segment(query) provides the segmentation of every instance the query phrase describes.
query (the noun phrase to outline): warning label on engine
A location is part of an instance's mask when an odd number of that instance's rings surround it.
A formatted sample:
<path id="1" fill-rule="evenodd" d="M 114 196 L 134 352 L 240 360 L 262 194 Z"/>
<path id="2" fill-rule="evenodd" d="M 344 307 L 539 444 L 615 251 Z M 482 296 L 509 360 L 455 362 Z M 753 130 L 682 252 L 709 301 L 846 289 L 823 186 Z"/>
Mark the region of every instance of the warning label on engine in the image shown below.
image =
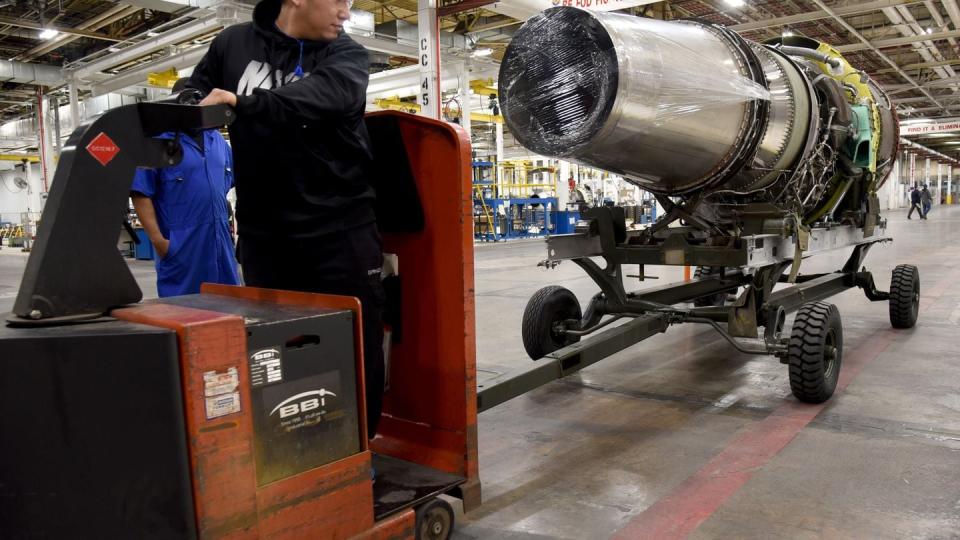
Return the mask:
<path id="1" fill-rule="evenodd" d="M 250 356 L 249 362 L 251 381 L 251 386 L 256 387 L 279 382 L 283 380 L 281 347 L 278 346 L 253 352 Z"/>

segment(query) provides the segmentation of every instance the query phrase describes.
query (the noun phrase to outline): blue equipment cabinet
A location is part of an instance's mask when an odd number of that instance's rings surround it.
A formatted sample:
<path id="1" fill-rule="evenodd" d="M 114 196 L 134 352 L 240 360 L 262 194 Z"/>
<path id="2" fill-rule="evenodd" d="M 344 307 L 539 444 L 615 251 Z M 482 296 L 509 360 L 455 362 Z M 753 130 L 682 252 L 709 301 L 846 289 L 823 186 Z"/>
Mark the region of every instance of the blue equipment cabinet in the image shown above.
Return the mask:
<path id="1" fill-rule="evenodd" d="M 555 212 L 551 210 L 557 206 L 557 199 L 553 197 L 543 197 L 545 198 L 475 199 L 474 204 L 476 209 L 486 208 L 494 225 L 494 232 L 475 229 L 475 239 L 485 241 L 543 236 L 549 234 L 555 234 L 553 222 Z M 476 214 L 474 219 L 484 220 L 484 216 Z"/>
<path id="2" fill-rule="evenodd" d="M 576 224 L 580 217 L 579 211 L 567 210 L 553 212 L 553 217 L 554 229 L 550 234 L 571 234 L 575 232 Z"/>

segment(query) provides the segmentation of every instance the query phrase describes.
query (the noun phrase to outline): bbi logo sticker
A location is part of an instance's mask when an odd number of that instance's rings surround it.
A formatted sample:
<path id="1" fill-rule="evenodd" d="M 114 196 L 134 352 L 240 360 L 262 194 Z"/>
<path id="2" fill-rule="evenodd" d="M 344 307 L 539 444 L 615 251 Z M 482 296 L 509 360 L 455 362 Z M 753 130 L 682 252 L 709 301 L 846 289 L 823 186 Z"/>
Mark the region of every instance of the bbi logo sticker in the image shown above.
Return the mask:
<path id="1" fill-rule="evenodd" d="M 346 417 L 350 391 L 342 391 L 339 370 L 335 370 L 303 378 L 288 380 L 259 387 L 257 391 L 262 393 L 262 417 L 269 422 L 270 430 L 277 434 L 293 432 L 302 429 L 339 421 Z"/>
<path id="2" fill-rule="evenodd" d="M 326 406 L 326 396 L 336 397 L 336 394 L 325 389 L 320 389 L 301 393 L 290 397 L 279 404 L 271 411 L 270 416 L 279 412 L 279 418 L 283 419 L 286 418 L 318 409 Z M 322 414 L 326 411 L 319 411 Z"/>

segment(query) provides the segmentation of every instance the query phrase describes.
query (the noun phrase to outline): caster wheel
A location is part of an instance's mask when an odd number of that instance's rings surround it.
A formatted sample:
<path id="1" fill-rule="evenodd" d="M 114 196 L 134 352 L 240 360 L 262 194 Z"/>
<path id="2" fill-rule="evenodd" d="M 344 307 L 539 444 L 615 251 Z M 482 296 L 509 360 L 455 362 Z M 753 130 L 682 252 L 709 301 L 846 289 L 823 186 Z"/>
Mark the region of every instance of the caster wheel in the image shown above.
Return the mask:
<path id="1" fill-rule="evenodd" d="M 582 317 L 580 305 L 574 294 L 566 288 L 555 286 L 548 286 L 537 291 L 528 302 L 523 314 L 521 331 L 524 347 L 531 359 L 537 360 L 552 352 L 579 341 L 579 337 L 568 336 L 561 331 L 567 328 L 579 328 Z"/>
<path id="2" fill-rule="evenodd" d="M 441 499 L 434 499 L 416 509 L 416 517 L 415 536 L 417 540 L 446 540 L 450 538 L 454 524 L 454 511 L 450 504 Z"/>

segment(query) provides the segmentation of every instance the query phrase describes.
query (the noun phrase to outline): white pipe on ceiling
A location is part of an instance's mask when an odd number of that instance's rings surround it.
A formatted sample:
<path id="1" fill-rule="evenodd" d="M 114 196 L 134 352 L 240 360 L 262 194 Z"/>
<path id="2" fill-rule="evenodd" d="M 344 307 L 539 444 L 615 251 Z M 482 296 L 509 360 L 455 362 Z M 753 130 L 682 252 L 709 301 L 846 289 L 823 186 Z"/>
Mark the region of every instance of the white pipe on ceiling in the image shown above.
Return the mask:
<path id="1" fill-rule="evenodd" d="M 171 46 L 188 41 L 197 36 L 208 33 L 219 28 L 221 24 L 216 15 L 210 14 L 200 18 L 157 36 L 147 39 L 126 47 L 119 51 L 82 65 L 73 67 L 75 77 L 81 81 L 89 81 L 96 78 L 98 74 L 108 69 L 133 61 Z"/>
<path id="2" fill-rule="evenodd" d="M 33 84 L 43 86 L 57 86 L 64 83 L 65 79 L 62 70 L 58 67 L 48 65 L 0 60 L 0 80 L 24 84 Z"/>

